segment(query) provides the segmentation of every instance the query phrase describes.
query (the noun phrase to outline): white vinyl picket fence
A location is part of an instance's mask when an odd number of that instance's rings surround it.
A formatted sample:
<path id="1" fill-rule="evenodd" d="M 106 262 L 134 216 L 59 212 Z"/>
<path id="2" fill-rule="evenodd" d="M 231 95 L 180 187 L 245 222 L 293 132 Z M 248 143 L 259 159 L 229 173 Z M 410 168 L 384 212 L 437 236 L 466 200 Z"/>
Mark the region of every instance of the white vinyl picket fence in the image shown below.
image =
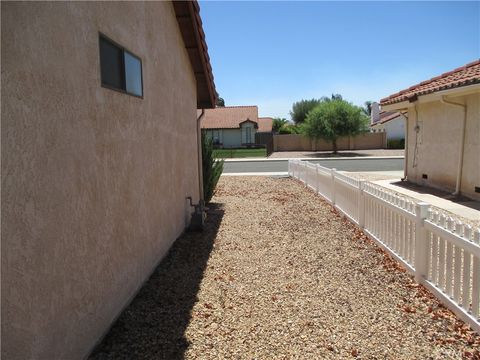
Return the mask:
<path id="1" fill-rule="evenodd" d="M 471 325 L 474 330 L 480 333 L 480 229 L 474 229 L 458 220 L 435 212 L 428 203 L 416 203 L 381 186 L 362 180 L 355 179 L 313 163 L 292 159 L 287 166 L 289 175 L 299 180 L 326 199 L 396 259 L 415 277 L 416 281 L 427 288 L 460 318 Z"/>

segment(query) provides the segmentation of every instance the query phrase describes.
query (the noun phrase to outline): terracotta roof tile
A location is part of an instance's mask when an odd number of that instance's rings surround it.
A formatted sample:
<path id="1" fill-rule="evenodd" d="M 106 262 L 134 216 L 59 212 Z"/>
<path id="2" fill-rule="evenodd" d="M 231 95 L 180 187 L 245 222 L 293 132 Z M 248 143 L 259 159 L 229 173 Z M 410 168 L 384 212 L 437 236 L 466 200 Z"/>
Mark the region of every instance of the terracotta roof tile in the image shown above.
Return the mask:
<path id="1" fill-rule="evenodd" d="M 437 91 L 460 87 L 477 83 L 480 83 L 480 59 L 466 65 L 440 75 L 429 80 L 424 81 L 407 89 L 401 91 L 381 100 L 380 105 L 388 105 L 408 100 L 417 96 L 433 93 Z"/>
<path id="2" fill-rule="evenodd" d="M 258 132 L 271 132 L 272 130 L 273 122 L 273 118 L 269 117 L 260 117 L 262 118 L 258 118 Z"/>
<path id="3" fill-rule="evenodd" d="M 257 124 L 258 125 L 258 106 L 230 106 L 228 107 L 218 107 L 214 109 L 205 109 L 205 114 L 201 121 L 201 129 L 213 129 L 240 128 L 240 123 L 249 120 Z"/>
<path id="4" fill-rule="evenodd" d="M 385 114 L 382 118 L 382 115 L 379 122 L 381 123 L 385 123 L 396 118 L 400 116 L 402 114 L 399 112 L 395 112 L 393 113 Z"/>

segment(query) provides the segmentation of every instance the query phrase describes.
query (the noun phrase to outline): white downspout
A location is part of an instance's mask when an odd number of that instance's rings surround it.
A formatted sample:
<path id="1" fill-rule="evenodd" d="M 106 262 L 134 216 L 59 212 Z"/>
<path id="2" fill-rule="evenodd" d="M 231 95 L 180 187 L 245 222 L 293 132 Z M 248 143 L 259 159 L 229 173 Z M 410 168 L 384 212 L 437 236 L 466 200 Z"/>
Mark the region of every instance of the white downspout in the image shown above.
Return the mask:
<path id="1" fill-rule="evenodd" d="M 463 162 L 464 153 L 465 133 L 467 114 L 467 108 L 466 104 L 462 104 L 453 102 L 446 101 L 446 96 L 442 96 L 440 100 L 443 104 L 454 106 L 462 108 L 464 113 L 463 120 L 461 127 L 461 135 L 459 149 L 458 163 L 457 172 L 455 192 L 452 194 L 456 196 L 460 194 L 461 180 L 462 176 Z"/>
<path id="2" fill-rule="evenodd" d="M 401 181 L 405 181 L 407 180 L 407 176 L 408 156 L 408 123 L 409 119 L 408 114 L 408 108 L 407 111 L 405 114 L 401 114 L 405 117 L 406 120 L 405 125 L 405 133 L 404 152 L 404 175 L 402 179 L 401 177 Z"/>

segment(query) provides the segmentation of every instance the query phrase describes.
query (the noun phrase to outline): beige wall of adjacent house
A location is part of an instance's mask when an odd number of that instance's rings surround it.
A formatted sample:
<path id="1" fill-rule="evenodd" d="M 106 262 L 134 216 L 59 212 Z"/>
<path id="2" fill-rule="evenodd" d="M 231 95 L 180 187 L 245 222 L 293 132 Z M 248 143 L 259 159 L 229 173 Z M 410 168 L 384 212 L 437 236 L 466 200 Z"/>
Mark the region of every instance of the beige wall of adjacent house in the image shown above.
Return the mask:
<path id="1" fill-rule="evenodd" d="M 439 101 L 436 101 L 417 105 L 417 111 L 413 108 L 409 109 L 408 124 L 408 161 L 407 172 L 408 180 L 417 183 L 440 188 L 453 192 L 455 190 L 461 129 L 463 118 L 463 112 L 461 108 L 443 104 Z M 467 117 L 465 133 L 464 159 L 462 173 L 461 191 L 464 195 L 474 198 L 480 199 L 480 194 L 475 192 L 475 186 L 480 187 L 480 92 L 466 96 L 458 97 L 449 97 L 447 100 L 467 105 Z M 422 179 L 423 174 L 427 175 L 429 179 Z M 417 124 L 419 132 L 414 131 Z"/>
<path id="2" fill-rule="evenodd" d="M 195 79 L 170 2 L 103 2 L 27 3 L 1 2 L 2 120 L 1 128 L 2 172 L 2 251 L 1 255 L 2 305 L 2 359 L 80 359 L 88 353 L 184 229 L 188 220 L 185 197 L 191 195 L 198 201 Z M 99 30 L 142 58 L 144 99 L 100 87 L 99 48 Z"/>
<path id="3" fill-rule="evenodd" d="M 286 134 L 282 135 L 273 135 L 274 147 L 274 151 L 332 151 L 332 144 L 324 140 L 312 140 L 302 135 L 296 134 Z M 348 137 L 342 137 L 338 139 L 337 144 L 338 150 L 359 150 L 385 148 L 386 146 L 386 133 L 365 133 L 356 136 Z"/>

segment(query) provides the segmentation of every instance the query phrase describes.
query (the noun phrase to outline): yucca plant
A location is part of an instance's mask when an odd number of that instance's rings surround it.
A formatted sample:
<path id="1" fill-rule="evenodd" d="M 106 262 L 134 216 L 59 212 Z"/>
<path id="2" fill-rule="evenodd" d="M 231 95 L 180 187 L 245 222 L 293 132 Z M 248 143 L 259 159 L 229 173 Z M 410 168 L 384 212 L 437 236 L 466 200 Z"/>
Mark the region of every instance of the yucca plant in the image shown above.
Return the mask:
<path id="1" fill-rule="evenodd" d="M 219 179 L 223 171 L 224 160 L 215 159 L 213 155 L 213 143 L 212 139 L 208 137 L 202 131 L 202 157 L 203 179 L 203 183 L 204 197 L 205 203 L 209 203 L 215 193 L 215 189 Z"/>

